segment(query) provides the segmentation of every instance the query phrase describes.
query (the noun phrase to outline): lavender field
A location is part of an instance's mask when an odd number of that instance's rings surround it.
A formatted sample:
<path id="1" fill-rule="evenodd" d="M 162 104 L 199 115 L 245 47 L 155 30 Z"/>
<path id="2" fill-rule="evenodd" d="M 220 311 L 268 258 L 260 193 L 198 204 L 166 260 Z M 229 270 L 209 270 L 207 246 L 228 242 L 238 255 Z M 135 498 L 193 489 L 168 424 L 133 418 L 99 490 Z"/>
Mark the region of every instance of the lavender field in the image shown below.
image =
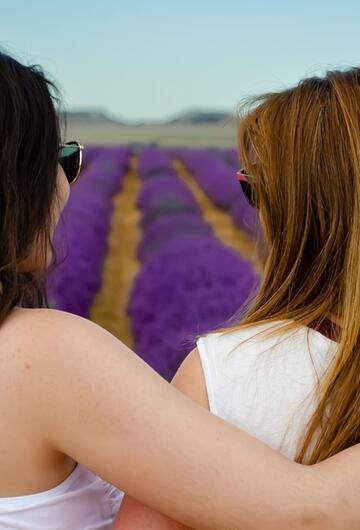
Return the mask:
<path id="1" fill-rule="evenodd" d="M 166 379 L 171 378 L 186 355 L 194 347 L 196 336 L 227 325 L 231 319 L 239 320 L 245 304 L 256 288 L 258 278 L 254 270 L 254 242 L 257 230 L 256 213 L 245 201 L 235 175 L 239 163 L 235 149 L 191 149 L 146 147 L 133 153 L 129 147 L 115 146 L 89 146 L 85 147 L 83 172 L 72 193 L 56 232 L 55 245 L 59 264 L 49 277 L 49 295 L 51 306 L 92 319 L 109 330 L 134 349 L 137 353 Z"/>

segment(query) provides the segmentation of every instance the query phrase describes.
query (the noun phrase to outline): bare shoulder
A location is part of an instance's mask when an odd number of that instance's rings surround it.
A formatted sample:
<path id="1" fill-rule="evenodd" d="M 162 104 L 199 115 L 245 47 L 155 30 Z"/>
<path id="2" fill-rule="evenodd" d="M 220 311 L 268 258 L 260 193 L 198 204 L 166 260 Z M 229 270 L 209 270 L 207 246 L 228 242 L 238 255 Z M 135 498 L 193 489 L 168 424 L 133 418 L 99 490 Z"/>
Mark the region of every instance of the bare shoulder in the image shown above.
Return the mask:
<path id="1" fill-rule="evenodd" d="M 1 329 L 3 337 L 10 338 L 17 343 L 21 342 L 26 345 L 27 349 L 37 351 L 41 351 L 45 349 L 50 352 L 48 347 L 61 349 L 68 348 L 75 349 L 78 344 L 81 343 L 81 349 L 91 345 L 93 341 L 117 340 L 108 332 L 90 320 L 65 312 L 53 309 L 30 309 L 16 308 L 6 320 Z"/>
<path id="2" fill-rule="evenodd" d="M 186 395 L 203 406 L 209 409 L 209 404 L 205 381 L 204 375 L 198 351 L 196 347 L 185 359 L 178 370 L 172 382 L 173 385 Z"/>
<path id="3" fill-rule="evenodd" d="M 80 323 L 84 324 L 89 321 L 81 317 L 55 309 L 40 308 L 28 309 L 15 307 L 6 319 L 2 327 L 7 332 L 12 332 L 16 330 L 20 333 L 20 337 L 24 334 L 31 334 L 32 332 L 42 330 L 45 336 L 49 330 L 49 325 L 52 329 L 54 325 L 59 327 L 79 325 Z"/>
<path id="4" fill-rule="evenodd" d="M 60 310 L 43 308 L 28 309 L 20 308 L 15 308 L 6 320 L 4 324 L 6 330 L 10 332 L 16 330 L 22 335 L 30 335 L 42 330 L 42 338 L 50 337 L 55 338 L 66 329 L 75 328 L 79 329 L 90 328 L 94 328 L 99 326 L 86 319 Z"/>
<path id="5" fill-rule="evenodd" d="M 53 380 L 58 381 L 61 374 L 64 382 L 69 379 L 69 372 L 88 374 L 104 368 L 117 362 L 118 357 L 122 357 L 122 362 L 126 364 L 126 360 L 131 354 L 130 350 L 120 341 L 104 329 L 89 320 L 65 312 L 49 309 L 15 309 L 6 320 L 0 329 L 1 340 L 0 351 L 0 359 L 9 361 L 9 370 L 23 378 L 25 374 L 33 376 L 25 380 L 32 385 L 45 385 Z"/>
<path id="6" fill-rule="evenodd" d="M 8 355 L 8 372 L 15 383 L 18 399 L 24 414 L 36 412 L 38 419 L 38 432 L 49 441 L 49 445 L 76 460 L 79 456 L 72 453 L 75 435 L 80 427 L 85 431 L 85 426 L 82 421 L 93 427 L 90 438 L 96 438 L 101 421 L 104 422 L 104 432 L 127 415 L 128 400 L 135 404 L 138 393 L 138 385 L 152 385 L 155 375 L 145 369 L 143 361 L 138 357 L 118 339 L 104 329 L 89 320 L 56 310 L 42 309 L 15 309 L 4 324 L 2 336 L 11 347 L 12 355 Z M 1 351 L 5 347 L 1 342 Z"/>

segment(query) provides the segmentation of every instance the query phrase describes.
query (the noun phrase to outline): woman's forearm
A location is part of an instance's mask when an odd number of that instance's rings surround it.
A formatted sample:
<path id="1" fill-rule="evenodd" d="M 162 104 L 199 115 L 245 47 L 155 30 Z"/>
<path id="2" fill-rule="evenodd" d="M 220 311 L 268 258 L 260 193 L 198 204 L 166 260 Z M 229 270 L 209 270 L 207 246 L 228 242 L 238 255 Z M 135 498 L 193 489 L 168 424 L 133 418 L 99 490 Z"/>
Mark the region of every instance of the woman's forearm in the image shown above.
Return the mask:
<path id="1" fill-rule="evenodd" d="M 296 499 L 297 503 L 287 507 L 294 511 L 281 510 L 279 515 L 279 508 L 275 502 L 271 504 L 272 498 L 266 505 L 263 498 L 258 501 L 266 506 L 270 506 L 270 511 L 261 527 L 265 529 L 274 526 L 285 528 L 318 528 L 316 530 L 345 527 L 349 527 L 341 509 L 334 511 L 334 504 L 341 505 L 341 500 L 346 499 L 346 487 L 339 488 L 339 484 L 343 481 L 346 466 L 340 465 L 334 459 L 327 465 L 315 466 L 311 468 L 301 468 L 292 462 L 284 460 L 285 465 L 289 466 L 285 480 L 294 481 L 293 472 L 299 472 L 299 481 L 298 486 L 307 493 Z M 143 504 L 126 496 L 115 524 L 114 529 L 135 530 L 141 529 L 152 530 L 184 530 L 188 528 L 147 507 Z M 183 393 L 207 409 L 209 405 L 202 369 L 195 349 L 187 358 L 177 373 L 173 385 Z M 271 449 L 264 453 L 263 467 L 266 469 L 275 455 Z M 246 454 L 253 440 L 239 434 L 242 438 L 242 454 Z M 243 480 L 254 480 L 254 476 L 246 476 L 246 470 L 243 464 Z M 275 478 L 270 475 L 265 478 L 270 481 L 270 487 L 273 492 Z M 282 501 L 286 498 L 292 487 L 282 492 Z M 260 494 L 260 487 L 254 486 L 253 494 Z M 240 503 L 246 501 L 246 497 L 242 491 Z M 219 482 L 224 478 L 220 470 L 219 477 Z M 238 523 L 243 528 L 244 522 L 239 519 Z M 348 483 L 354 482 L 355 476 Z M 263 458 L 259 454 L 257 460 Z M 310 494 L 316 490 L 315 496 Z M 300 485 L 304 480 L 307 484 Z M 359 528 L 357 523 L 353 528 Z"/>
<path id="2" fill-rule="evenodd" d="M 309 494 L 313 493 L 317 486 L 320 492 L 315 494 L 319 504 L 314 509 L 318 511 L 317 516 L 324 526 L 318 528 L 346 530 L 357 530 L 360 526 L 360 506 L 359 502 L 360 494 L 360 475 L 358 467 L 360 460 L 360 446 L 354 446 L 314 466 L 309 467 Z"/>
<path id="3" fill-rule="evenodd" d="M 178 473 L 173 476 L 173 482 L 181 483 L 183 479 L 183 470 L 187 469 L 187 491 L 192 492 L 193 504 L 190 504 L 185 491 L 182 504 L 184 512 L 179 514 L 179 498 L 174 499 L 170 488 L 166 504 L 163 508 L 163 513 L 185 523 L 192 528 L 231 530 L 358 530 L 358 526 L 341 513 L 341 507 L 346 497 L 344 488 L 340 493 L 339 477 L 344 483 L 344 477 L 331 465 L 324 469 L 319 466 L 307 467 L 294 463 L 246 434 L 224 423 L 219 424 L 216 436 L 212 436 L 214 423 L 201 420 L 202 435 L 196 427 L 192 432 L 198 440 L 193 439 L 193 453 L 177 455 Z M 146 521 L 148 530 L 160 530 L 179 529 L 177 525 L 145 512 L 130 523 L 120 515 L 117 528 L 125 525 L 128 530 L 141 530 L 137 525 L 139 520 Z M 158 503 L 155 489 L 153 499 L 135 487 L 132 494 L 152 507 L 156 507 Z M 208 433 L 208 445 L 200 447 L 202 441 Z M 207 489 L 202 489 L 202 484 L 208 484 Z M 167 469 L 172 473 L 173 465 Z M 198 466 L 195 473 L 193 465 Z M 333 488 L 334 482 L 339 484 Z"/>
<path id="4" fill-rule="evenodd" d="M 39 352 L 32 362 L 38 371 L 37 395 L 47 397 L 36 401 L 41 427 L 55 450 L 73 458 L 144 504 L 192 528 L 203 530 L 277 530 L 332 529 L 333 514 L 337 515 L 346 501 L 347 489 L 354 491 L 360 473 L 344 474 L 339 461 L 312 468 L 293 463 L 260 442 L 211 414 L 163 380 L 111 335 L 87 322 L 69 317 L 57 316 L 50 313 L 47 324 L 51 347 L 47 347 L 39 330 Z M 359 526 L 350 526 L 349 517 L 343 517 L 336 530 L 358 530 Z M 352 496 L 351 501 L 356 509 L 358 499 Z M 47 356 L 41 354 L 44 346 Z"/>
<path id="5" fill-rule="evenodd" d="M 209 441 L 208 447 L 203 447 L 202 455 L 199 459 L 200 450 L 196 443 L 185 467 L 190 464 L 197 455 L 199 468 L 196 479 L 192 468 L 188 476 L 188 489 L 193 493 L 193 504 L 189 505 L 186 493 L 182 505 L 184 509 L 183 513 L 179 513 L 179 499 L 172 499 L 171 490 L 163 513 L 168 516 L 184 523 L 190 528 L 215 530 L 359 530 L 360 512 L 357 501 L 360 491 L 358 475 L 355 465 L 359 448 L 355 448 L 316 466 L 303 466 L 287 459 L 267 446 L 226 423 L 219 428 L 217 437 Z M 166 518 L 156 517 L 152 510 L 147 513 L 140 508 L 136 518 L 130 516 L 130 523 L 120 512 L 116 528 L 123 528 L 129 530 L 140 530 L 137 522 L 142 521 L 141 530 L 146 520 L 146 530 L 177 530 L 182 527 Z M 200 484 L 211 484 L 210 489 L 199 496 Z M 158 500 L 147 498 L 148 505 L 154 508 L 158 505 Z M 216 446 L 216 456 L 207 467 L 208 455 L 213 455 Z M 205 423 L 202 423 L 202 435 L 206 433 Z M 138 499 L 144 501 L 143 495 L 140 491 Z M 174 482 L 178 481 L 179 475 L 174 475 Z"/>
<path id="6" fill-rule="evenodd" d="M 169 435 L 162 439 L 153 436 L 149 443 L 148 426 L 144 426 L 142 435 L 147 441 L 147 446 L 142 446 L 143 455 L 134 447 L 139 469 L 149 468 L 149 473 L 135 478 L 134 484 L 124 483 L 124 489 L 135 498 L 192 528 L 211 530 L 305 530 L 310 529 L 323 530 L 359 528 L 344 523 L 333 526 L 334 502 L 340 503 L 341 499 L 335 497 L 333 488 L 329 488 L 327 480 L 331 475 L 331 468 L 324 470 L 296 464 L 245 433 L 217 418 L 188 400 L 182 414 L 173 421 L 168 416 L 167 421 Z M 149 463 L 152 454 L 156 454 L 162 442 L 163 446 L 162 471 L 157 470 L 156 479 Z M 168 483 L 167 498 L 159 498 L 163 493 L 163 483 Z M 174 415 L 183 407 L 178 408 L 177 398 L 172 403 Z M 162 427 L 158 424 L 159 437 L 165 436 Z M 129 432 L 129 437 L 134 440 L 136 436 Z M 164 402 L 163 413 L 168 408 Z M 182 405 L 184 397 L 179 395 Z M 151 489 L 146 479 L 152 483 Z"/>

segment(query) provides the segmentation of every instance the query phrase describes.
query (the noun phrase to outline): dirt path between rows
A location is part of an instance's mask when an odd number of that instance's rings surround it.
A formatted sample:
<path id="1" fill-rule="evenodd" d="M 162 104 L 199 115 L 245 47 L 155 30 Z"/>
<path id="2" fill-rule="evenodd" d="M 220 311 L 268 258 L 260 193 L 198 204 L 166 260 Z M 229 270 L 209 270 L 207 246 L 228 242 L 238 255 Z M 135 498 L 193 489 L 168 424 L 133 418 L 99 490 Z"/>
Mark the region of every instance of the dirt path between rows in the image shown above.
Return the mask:
<path id="1" fill-rule="evenodd" d="M 137 157 L 133 157 L 130 166 L 130 170 L 125 176 L 123 189 L 114 198 L 113 212 L 108 244 L 108 253 L 104 264 L 102 286 L 94 301 L 91 311 L 90 318 L 119 338 L 129 347 L 133 347 L 133 340 L 130 323 L 126 311 L 129 295 L 136 275 L 140 267 L 136 254 L 141 235 L 139 227 L 140 212 L 136 207 L 136 201 L 141 185 L 137 172 Z"/>

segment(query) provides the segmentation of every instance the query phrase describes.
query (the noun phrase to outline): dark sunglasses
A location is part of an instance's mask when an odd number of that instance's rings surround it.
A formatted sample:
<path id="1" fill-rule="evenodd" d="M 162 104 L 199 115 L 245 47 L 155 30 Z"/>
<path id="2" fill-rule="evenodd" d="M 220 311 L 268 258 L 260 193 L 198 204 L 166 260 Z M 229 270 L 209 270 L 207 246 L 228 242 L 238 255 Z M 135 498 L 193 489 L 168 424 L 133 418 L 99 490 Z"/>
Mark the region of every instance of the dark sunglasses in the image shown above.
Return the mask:
<path id="1" fill-rule="evenodd" d="M 245 197 L 251 206 L 256 208 L 257 207 L 255 199 L 255 196 L 253 184 L 249 181 L 249 175 L 244 168 L 236 173 L 237 177 L 238 180 L 240 184 Z"/>
<path id="2" fill-rule="evenodd" d="M 76 141 L 71 141 L 64 144 L 59 147 L 59 162 L 68 180 L 69 184 L 73 184 L 77 179 L 80 173 L 82 164 L 82 156 L 83 146 Z"/>

